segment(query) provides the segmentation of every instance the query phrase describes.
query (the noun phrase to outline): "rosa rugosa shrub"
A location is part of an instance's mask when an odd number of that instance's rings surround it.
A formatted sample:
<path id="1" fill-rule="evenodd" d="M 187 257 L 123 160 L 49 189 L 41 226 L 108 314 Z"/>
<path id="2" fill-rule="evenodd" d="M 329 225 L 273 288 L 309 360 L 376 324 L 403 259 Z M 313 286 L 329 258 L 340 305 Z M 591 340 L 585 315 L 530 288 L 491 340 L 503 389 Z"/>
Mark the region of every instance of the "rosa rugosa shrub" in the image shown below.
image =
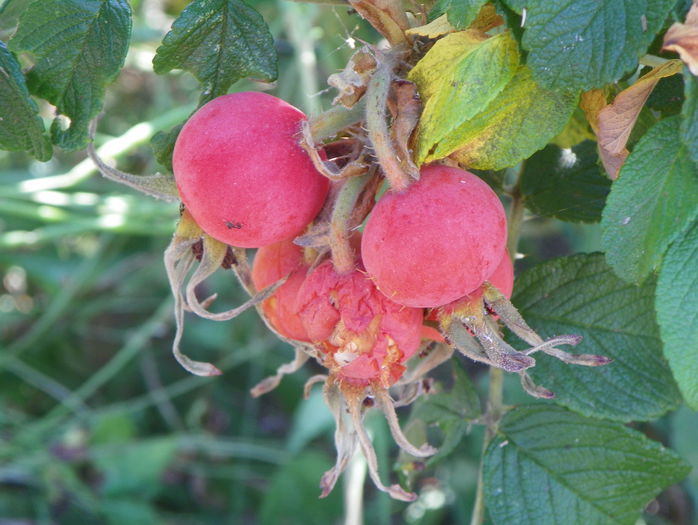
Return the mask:
<path id="1" fill-rule="evenodd" d="M 368 273 L 382 292 L 396 302 L 410 307 L 437 307 L 451 302 L 472 292 L 495 270 L 504 252 L 507 235 L 505 212 L 499 199 L 486 183 L 472 173 L 456 168 L 438 165 L 431 165 L 421 169 L 421 178 L 402 192 L 387 192 L 376 205 L 367 222 L 362 241 L 362 257 Z"/>
<path id="2" fill-rule="evenodd" d="M 295 237 L 311 222 L 322 206 L 329 188 L 329 181 L 317 171 L 308 155 L 296 142 L 304 116 L 298 109 L 272 95 L 256 92 L 242 92 L 221 96 L 204 105 L 187 122 L 178 136 L 173 152 L 173 170 L 181 199 L 196 221 L 208 235 L 230 245 L 249 248 L 263 246 Z"/>

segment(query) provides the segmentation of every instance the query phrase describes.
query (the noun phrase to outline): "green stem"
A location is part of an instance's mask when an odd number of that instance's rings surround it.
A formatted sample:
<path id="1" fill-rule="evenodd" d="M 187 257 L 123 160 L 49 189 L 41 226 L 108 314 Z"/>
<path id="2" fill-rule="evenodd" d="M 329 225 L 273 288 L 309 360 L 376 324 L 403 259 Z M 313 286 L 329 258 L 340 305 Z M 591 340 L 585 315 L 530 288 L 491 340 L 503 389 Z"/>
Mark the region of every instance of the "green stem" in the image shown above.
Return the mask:
<path id="1" fill-rule="evenodd" d="M 510 256 L 514 261 L 517 251 L 523 222 L 525 207 L 523 199 L 520 190 L 518 183 L 512 191 L 512 202 L 509 210 L 508 225 L 508 232 L 507 247 Z"/>
<path id="2" fill-rule="evenodd" d="M 388 127 L 386 111 L 388 97 L 393 76 L 393 71 L 399 55 L 392 53 L 379 56 L 379 64 L 368 85 L 366 93 L 366 125 L 368 136 L 379 164 L 392 189 L 398 191 L 407 188 L 411 181 L 410 177 L 403 169 L 397 157 L 392 141 Z"/>
<path id="3" fill-rule="evenodd" d="M 365 103 L 362 98 L 351 108 L 347 108 L 341 105 L 335 106 L 330 109 L 311 118 L 309 122 L 312 137 L 316 143 L 320 143 L 335 136 L 344 129 L 360 122 L 365 118 Z"/>
<path id="4" fill-rule="evenodd" d="M 366 174 L 346 180 L 339 192 L 334 207 L 330 223 L 330 245 L 334 267 L 340 274 L 353 270 L 355 265 L 355 256 L 350 241 L 351 234 L 350 230 L 352 226 L 351 221 L 352 213 L 359 198 L 371 175 Z"/>
<path id="5" fill-rule="evenodd" d="M 476 497 L 471 518 L 471 525 L 483 525 L 485 518 L 484 483 L 484 464 L 486 451 L 497 432 L 499 423 L 504 411 L 503 396 L 503 383 L 504 371 L 499 368 L 491 367 L 488 394 L 487 412 L 485 417 L 486 427 L 479 467 Z M 516 255 L 521 232 L 525 208 L 519 185 L 520 177 L 523 170 L 523 165 L 519 172 L 515 186 L 511 192 L 512 200 L 509 210 L 508 223 L 508 234 L 507 247 L 513 260 Z"/>

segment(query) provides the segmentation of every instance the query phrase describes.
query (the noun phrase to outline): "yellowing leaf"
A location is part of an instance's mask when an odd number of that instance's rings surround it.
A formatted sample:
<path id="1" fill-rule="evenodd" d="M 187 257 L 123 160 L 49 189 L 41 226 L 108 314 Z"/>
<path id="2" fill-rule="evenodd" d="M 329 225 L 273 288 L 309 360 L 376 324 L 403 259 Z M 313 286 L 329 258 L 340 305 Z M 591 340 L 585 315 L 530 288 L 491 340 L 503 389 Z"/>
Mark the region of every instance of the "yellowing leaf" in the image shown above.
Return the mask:
<path id="1" fill-rule="evenodd" d="M 409 78 L 417 84 L 424 103 L 424 108 L 417 133 L 416 162 L 422 163 L 434 148 L 460 126 L 479 113 L 491 103 L 512 79 L 518 67 L 519 59 L 517 44 L 509 34 L 505 33 L 483 40 L 478 32 L 467 31 L 449 35 L 438 42 L 414 68 Z"/>
<path id="2" fill-rule="evenodd" d="M 429 51 L 415 66 L 411 71 L 408 78 L 417 85 L 420 94 L 423 100 L 430 98 L 437 90 L 439 86 L 439 79 L 446 75 L 456 60 L 462 60 L 482 42 L 488 38 L 483 32 L 469 30 L 451 34 L 437 41 Z"/>
<path id="3" fill-rule="evenodd" d="M 469 167 L 479 169 L 499 169 L 511 166 L 528 157 L 543 147 L 565 127 L 576 105 L 577 95 L 544 89 L 533 80 L 530 69 L 525 66 L 521 66 L 514 77 L 484 111 L 465 122 L 440 142 L 431 154 L 426 157 L 426 162 L 449 156 Z"/>
<path id="4" fill-rule="evenodd" d="M 674 23 L 665 34 L 663 45 L 663 49 L 677 52 L 689 68 L 692 74 L 698 76 L 698 0 L 694 0 L 693 4 L 688 13 L 684 24 L 680 23 Z"/>
<path id="5" fill-rule="evenodd" d="M 616 179 L 623 164 L 629 153 L 625 147 L 638 116 L 650 94 L 660 79 L 680 73 L 682 69 L 682 62 L 678 60 L 672 60 L 655 68 L 632 85 L 618 94 L 612 104 L 606 106 L 598 114 L 598 140 L 601 159 L 607 172 L 611 179 Z"/>
<path id="6" fill-rule="evenodd" d="M 453 32 L 456 30 L 449 22 L 446 15 L 444 14 L 426 25 L 415 27 L 408 30 L 405 33 L 409 35 L 419 36 L 423 36 L 434 39 L 446 34 Z"/>

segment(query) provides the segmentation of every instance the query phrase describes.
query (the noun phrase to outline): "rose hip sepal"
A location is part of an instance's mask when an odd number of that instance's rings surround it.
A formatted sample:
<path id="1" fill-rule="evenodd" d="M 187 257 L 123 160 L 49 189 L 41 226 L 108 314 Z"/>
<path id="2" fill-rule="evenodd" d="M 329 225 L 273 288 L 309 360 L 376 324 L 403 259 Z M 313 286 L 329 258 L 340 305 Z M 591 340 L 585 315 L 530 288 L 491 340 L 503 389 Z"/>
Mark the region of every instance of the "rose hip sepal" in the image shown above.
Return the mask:
<path id="1" fill-rule="evenodd" d="M 561 335 L 544 341 L 536 332 L 531 329 L 509 300 L 513 290 L 514 278 L 513 266 L 508 251 L 493 274 L 478 289 L 467 296 L 451 303 L 435 309 L 432 313 L 438 319 L 442 333 L 464 355 L 474 360 L 512 372 L 519 373 L 523 389 L 533 396 L 550 399 L 554 397 L 554 393 L 543 387 L 536 385 L 525 370 L 535 365 L 535 359 L 530 355 L 541 351 L 570 364 L 590 366 L 598 366 L 610 363 L 609 359 L 602 356 L 583 354 L 572 354 L 558 349 L 557 345 L 578 345 L 582 338 L 575 335 Z M 524 351 L 518 351 L 503 340 L 496 322 L 499 318 L 513 332 L 532 346 Z"/>
<path id="2" fill-rule="evenodd" d="M 173 169 L 177 186 L 182 200 L 195 220 L 208 235 L 229 245 L 248 248 L 263 246 L 294 238 L 301 233 L 321 209 L 329 190 L 329 181 L 317 171 L 308 155 L 298 144 L 302 122 L 306 117 L 298 109 L 271 95 L 255 92 L 242 92 L 221 96 L 202 106 L 187 122 L 178 136 L 173 153 Z"/>
<path id="3" fill-rule="evenodd" d="M 186 209 L 184 209 L 172 239 L 164 254 L 164 262 L 174 301 L 176 331 L 173 343 L 173 353 L 178 362 L 188 371 L 196 375 L 205 376 L 220 375 L 221 371 L 212 364 L 193 360 L 183 354 L 179 348 L 184 328 L 184 314 L 187 310 L 207 319 L 222 321 L 230 320 L 270 296 L 283 281 L 278 282 L 255 294 L 246 302 L 240 306 L 225 312 L 211 313 L 208 308 L 216 298 L 216 293 L 202 302 L 197 298 L 195 292 L 196 287 L 221 267 L 229 268 L 236 263 L 229 247 L 207 235 L 194 220 Z"/>
<path id="4" fill-rule="evenodd" d="M 387 420 L 396 443 L 405 451 L 417 457 L 426 457 L 437 452 L 428 445 L 418 448 L 410 443 L 400 429 L 393 401 L 387 390 L 397 382 L 405 371 L 404 363 L 416 353 L 421 343 L 422 309 L 405 307 L 395 303 L 380 293 L 360 268 L 341 273 L 336 270 L 331 260 L 326 260 L 309 273 L 298 294 L 296 308 L 309 336 L 320 352 L 323 364 L 329 369 L 329 376 L 325 382 L 325 398 L 335 416 L 337 424 L 336 442 L 338 454 L 336 466 L 325 474 L 321 483 L 322 496 L 328 495 L 352 454 L 357 440 L 367 460 L 370 475 L 376 486 L 397 499 L 412 501 L 416 495 L 405 491 L 397 485 L 385 486 L 378 476 L 376 455 L 363 425 L 364 400 L 368 397 L 375 397 Z M 342 420 L 346 409 L 349 413 L 351 425 Z"/>

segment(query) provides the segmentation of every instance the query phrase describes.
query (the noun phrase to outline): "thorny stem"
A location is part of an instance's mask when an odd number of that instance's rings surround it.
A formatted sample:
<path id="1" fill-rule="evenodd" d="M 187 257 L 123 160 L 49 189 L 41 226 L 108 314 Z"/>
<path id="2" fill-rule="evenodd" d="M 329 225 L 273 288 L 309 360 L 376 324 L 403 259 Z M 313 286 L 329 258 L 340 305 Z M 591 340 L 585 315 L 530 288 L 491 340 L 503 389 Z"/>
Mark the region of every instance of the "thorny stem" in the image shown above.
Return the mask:
<path id="1" fill-rule="evenodd" d="M 503 402 L 503 379 L 504 373 L 502 369 L 490 366 L 490 377 L 488 393 L 487 413 L 485 417 L 486 427 L 480 460 L 476 497 L 471 518 L 471 525 L 483 525 L 485 517 L 484 486 L 484 478 L 483 474 L 484 468 L 485 454 L 493 438 L 496 434 L 500 420 L 502 416 L 504 407 Z M 523 166 L 518 175 L 516 183 L 511 193 L 512 201 L 509 209 L 508 224 L 508 234 L 507 247 L 513 260 L 516 256 L 524 213 L 524 205 L 519 183 Z"/>
<path id="2" fill-rule="evenodd" d="M 348 179 L 343 185 L 337 196 L 330 223 L 330 244 L 333 264 L 338 273 L 345 273 L 354 269 L 355 256 L 350 241 L 351 234 L 350 230 L 352 226 L 351 221 L 352 213 L 362 191 L 370 178 L 369 173 L 361 176 Z"/>
<path id="3" fill-rule="evenodd" d="M 388 97 L 393 77 L 393 70 L 399 57 L 393 52 L 379 56 L 379 64 L 369 83 L 365 96 L 366 100 L 366 126 L 369 138 L 375 155 L 392 189 L 398 191 L 406 189 L 411 180 L 400 164 L 393 146 L 390 133 L 388 127 L 386 110 Z"/>

